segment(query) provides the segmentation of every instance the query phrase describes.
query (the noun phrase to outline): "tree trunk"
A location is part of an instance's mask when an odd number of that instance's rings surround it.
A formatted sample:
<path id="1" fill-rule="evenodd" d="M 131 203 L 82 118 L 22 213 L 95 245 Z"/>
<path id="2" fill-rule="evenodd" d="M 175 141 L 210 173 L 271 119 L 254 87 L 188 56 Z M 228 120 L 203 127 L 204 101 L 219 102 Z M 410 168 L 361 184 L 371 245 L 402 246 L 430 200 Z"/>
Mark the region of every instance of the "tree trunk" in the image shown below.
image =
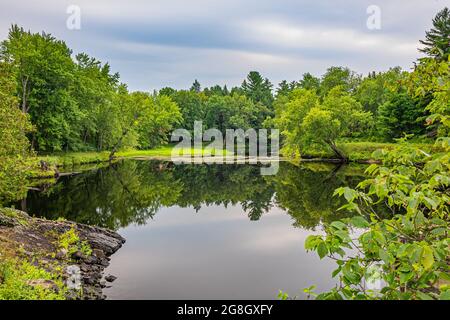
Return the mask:
<path id="1" fill-rule="evenodd" d="M 349 160 L 348 158 L 343 151 L 340 150 L 333 141 L 326 141 L 326 142 L 330 147 L 338 158 L 342 160 L 342 162 L 349 162 Z"/>
<path id="2" fill-rule="evenodd" d="M 27 77 L 22 79 L 22 111 L 25 115 L 28 111 L 27 102 L 27 95 L 28 75 Z"/>
<path id="3" fill-rule="evenodd" d="M 111 162 L 114 158 L 114 156 L 118 149 L 122 143 L 123 138 L 127 135 L 130 129 L 128 128 L 124 131 L 123 131 L 122 135 L 119 139 L 118 141 L 113 147 L 109 156 L 109 161 Z"/>

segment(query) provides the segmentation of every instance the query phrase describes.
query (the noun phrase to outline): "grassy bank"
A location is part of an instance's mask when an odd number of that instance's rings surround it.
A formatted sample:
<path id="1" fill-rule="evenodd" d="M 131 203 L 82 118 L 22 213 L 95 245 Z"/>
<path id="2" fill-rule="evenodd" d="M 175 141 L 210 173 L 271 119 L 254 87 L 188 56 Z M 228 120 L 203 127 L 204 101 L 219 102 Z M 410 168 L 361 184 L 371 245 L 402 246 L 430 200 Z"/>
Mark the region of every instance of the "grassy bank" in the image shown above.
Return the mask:
<path id="1" fill-rule="evenodd" d="M 110 152 L 106 151 L 104 152 L 66 152 L 54 153 L 47 155 L 40 155 L 30 159 L 27 174 L 31 178 L 47 178 L 54 177 L 57 172 L 70 172 L 76 170 L 86 170 L 93 169 L 98 164 L 105 163 L 109 161 Z M 128 150 L 120 151 L 115 154 L 115 159 L 136 158 L 163 159 L 170 159 L 174 146 L 168 145 L 157 148 L 148 150 Z M 204 154 L 211 150 L 205 149 L 199 149 L 191 148 L 184 151 L 184 155 Z M 227 151 L 215 151 L 214 149 L 209 152 L 213 155 L 227 154 Z M 94 166 L 85 166 L 92 163 Z"/>
<path id="2" fill-rule="evenodd" d="M 30 168 L 28 174 L 31 178 L 45 178 L 55 176 L 56 172 L 72 171 L 76 168 L 83 169 L 79 166 L 90 164 L 98 164 L 108 162 L 110 153 L 106 152 L 79 152 L 55 153 L 48 155 L 41 155 L 30 160 Z M 374 160 L 371 153 L 379 149 L 392 149 L 398 144 L 392 143 L 388 143 L 366 142 L 342 142 L 337 145 L 349 157 L 350 161 L 361 162 Z M 130 150 L 120 151 L 116 153 L 116 159 L 133 158 L 164 159 L 169 159 L 172 155 L 174 145 L 167 145 L 161 147 L 149 150 Z M 309 150 L 302 155 L 307 159 L 331 159 L 336 156 L 331 152 Z M 419 143 L 411 143 L 410 145 L 416 148 L 424 150 L 426 152 L 433 152 L 438 151 L 433 144 Z M 208 149 L 196 149 L 192 148 L 190 151 L 191 155 L 198 154 L 204 154 Z M 189 150 L 186 149 L 184 155 L 189 154 Z M 91 169 L 95 167 L 85 167 L 84 169 Z M 228 153 L 224 150 L 222 154 L 226 155 Z M 220 154 L 212 151 L 211 154 Z"/>
<path id="3" fill-rule="evenodd" d="M 102 280 L 105 268 L 109 265 L 109 257 L 119 249 L 126 240 L 113 231 L 96 227 L 79 224 L 61 219 L 53 221 L 31 217 L 27 213 L 10 208 L 0 208 L 0 300 L 26 300 L 101 299 L 105 298 L 102 290 L 107 285 Z M 74 265 L 78 271 L 73 271 Z"/>
<path id="4" fill-rule="evenodd" d="M 362 141 L 360 142 L 344 142 L 338 143 L 338 147 L 347 155 L 350 161 L 368 161 L 375 160 L 372 156 L 373 152 L 380 149 L 391 150 L 399 145 L 395 143 L 390 143 L 368 142 Z M 329 152 L 317 151 L 311 150 L 303 154 L 303 157 L 308 158 L 319 158 L 328 159 L 336 157 L 331 150 Z M 428 153 L 435 152 L 439 151 L 434 144 L 422 143 L 410 143 L 409 145 L 415 148 L 420 149 Z"/>

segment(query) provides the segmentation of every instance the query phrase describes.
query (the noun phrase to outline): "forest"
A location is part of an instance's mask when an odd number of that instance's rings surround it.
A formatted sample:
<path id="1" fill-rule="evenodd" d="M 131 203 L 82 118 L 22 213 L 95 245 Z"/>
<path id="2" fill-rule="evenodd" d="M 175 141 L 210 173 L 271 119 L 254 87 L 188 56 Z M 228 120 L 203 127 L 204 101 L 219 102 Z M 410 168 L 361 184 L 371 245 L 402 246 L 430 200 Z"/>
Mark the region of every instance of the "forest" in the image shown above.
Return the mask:
<path id="1" fill-rule="evenodd" d="M 194 130 L 194 121 L 202 121 L 205 129 L 215 128 L 224 133 L 226 129 L 280 129 L 283 159 L 296 163 L 308 158 L 318 160 L 333 159 L 343 163 L 355 161 L 370 163 L 365 172 L 365 179 L 352 177 L 345 185 L 330 182 L 323 196 L 315 188 L 298 186 L 323 176 L 283 167 L 278 177 L 264 180 L 254 174 L 254 168 L 216 172 L 214 168 L 147 168 L 128 163 L 117 172 L 113 163 L 101 177 L 94 173 L 71 182 L 76 186 L 86 184 L 86 189 L 115 188 L 125 207 L 109 207 L 114 201 L 107 198 L 93 198 L 94 192 L 76 195 L 82 199 L 78 207 L 71 206 L 72 193 L 63 199 L 67 211 L 51 214 L 77 217 L 82 222 L 89 222 L 82 212 L 95 212 L 102 208 L 110 216 L 98 214 L 96 224 L 116 229 L 130 223 L 143 223 L 161 207 L 177 204 L 183 207 L 217 204 L 242 203 L 251 220 L 258 220 L 267 209 L 272 198 L 294 218 L 296 224 L 310 228 L 322 224 L 325 234 L 308 236 L 305 249 L 336 261 L 337 267 L 332 276 L 338 278 L 340 285 L 327 292 L 316 294 L 314 286 L 304 290 L 311 297 L 322 299 L 450 299 L 449 246 L 450 158 L 450 9 L 444 8 L 433 18 L 433 26 L 417 44 L 424 56 L 414 62 L 414 69 L 404 70 L 395 66 L 386 71 L 360 74 L 344 66 L 330 66 L 321 76 L 305 72 L 295 81 L 285 81 L 275 84 L 258 71 L 250 71 L 239 87 L 219 85 L 205 87 L 195 78 L 191 87 L 183 90 L 168 87 L 149 92 L 131 92 L 110 65 L 86 54 L 73 52 L 65 42 L 45 32 L 29 31 L 15 24 L 10 27 L 8 37 L 0 43 L 0 206 L 20 201 L 30 188 L 30 179 L 45 175 L 50 157 L 61 159 L 75 153 L 107 162 L 117 159 L 120 152 L 133 154 L 169 147 L 172 130 L 179 128 Z M 381 274 L 386 285 L 379 293 L 367 290 L 360 282 L 375 270 Z M 108 183 L 108 178 L 117 182 L 117 178 L 132 179 L 130 192 L 121 184 Z M 341 205 L 319 218 L 324 210 L 320 205 L 328 202 Z M 356 241 L 352 232 L 355 228 L 363 230 Z M 225 197 L 221 188 L 229 189 L 233 196 Z M 293 194 L 304 198 L 298 202 L 290 200 Z M 347 248 L 353 248 L 359 255 L 348 255 Z M 279 299 L 290 299 L 288 294 L 280 292 Z M 2 278 L 0 269 L 0 298 L 2 294 Z M 185 178 L 195 174 L 197 179 Z M 199 185 L 198 193 L 191 193 Z M 335 215 L 343 210 L 347 214 Z"/>
<path id="2" fill-rule="evenodd" d="M 111 66 L 83 53 L 74 53 L 65 42 L 45 33 L 33 33 L 13 24 L 6 39 L 1 44 L 0 52 L 3 112 L 10 110 L 2 123 L 7 127 L 18 129 L 14 132 L 2 132 L 6 142 L 2 156 L 17 154 L 8 145 L 39 153 L 79 151 L 98 151 L 135 148 L 150 149 L 167 143 L 174 128 L 193 130 L 194 121 L 203 121 L 204 129 L 215 128 L 221 130 L 239 128 L 278 128 L 282 131 L 284 156 L 290 157 L 331 151 L 339 158 L 348 156 L 336 146 L 338 141 L 392 142 L 407 135 L 417 142 L 430 142 L 439 132 L 438 125 L 426 125 L 431 111 L 427 108 L 433 100 L 430 94 L 416 95 L 422 88 L 413 78 L 419 71 L 407 71 L 395 66 L 386 71 L 361 75 L 343 66 L 331 66 L 320 78 L 306 72 L 296 81 L 283 81 L 276 85 L 256 71 L 250 71 L 240 87 L 215 86 L 204 89 L 196 79 L 190 89 L 178 90 L 168 87 L 152 92 L 129 92 L 127 85 L 121 82 L 119 74 L 111 72 Z M 423 51 L 436 61 L 447 61 L 448 45 L 445 41 L 448 25 L 448 10 L 443 10 L 435 19 L 436 31 L 428 31 Z"/>

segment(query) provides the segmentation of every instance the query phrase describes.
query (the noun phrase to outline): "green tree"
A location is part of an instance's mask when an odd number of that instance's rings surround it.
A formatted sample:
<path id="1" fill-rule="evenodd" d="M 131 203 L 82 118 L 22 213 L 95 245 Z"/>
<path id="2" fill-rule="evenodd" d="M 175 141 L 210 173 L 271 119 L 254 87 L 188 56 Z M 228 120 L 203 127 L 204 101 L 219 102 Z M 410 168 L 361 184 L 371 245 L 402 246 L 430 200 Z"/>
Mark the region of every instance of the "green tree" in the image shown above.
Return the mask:
<path id="1" fill-rule="evenodd" d="M 450 51 L 450 11 L 448 7 L 446 7 L 436 14 L 433 20 L 433 28 L 426 32 L 426 39 L 419 42 L 425 46 L 419 50 L 434 58 L 440 61 L 447 61 L 449 57 Z"/>
<path id="2" fill-rule="evenodd" d="M 286 96 L 296 88 L 298 84 L 294 81 L 290 82 L 290 83 L 285 80 L 283 80 L 283 81 L 279 83 L 278 87 L 276 90 L 276 94 L 277 98 L 280 96 Z"/>
<path id="3" fill-rule="evenodd" d="M 440 61 L 433 59 L 422 59 L 405 82 L 409 94 L 424 100 L 427 104 L 425 108 L 429 115 L 426 121 L 432 131 L 433 135 L 444 137 L 449 136 L 450 120 L 450 56 L 448 61 Z"/>
<path id="4" fill-rule="evenodd" d="M 406 93 L 399 94 L 394 94 L 391 99 L 390 99 L 379 108 L 379 115 L 377 121 L 378 134 L 387 140 L 391 141 L 397 138 L 400 138 L 406 134 L 412 134 L 419 135 L 424 133 L 425 127 L 424 125 L 425 121 L 424 107 L 419 104 L 418 100 L 411 97 Z"/>
<path id="5" fill-rule="evenodd" d="M 379 108 L 390 98 L 392 97 L 392 92 L 396 92 L 400 82 L 407 76 L 407 72 L 402 72 L 400 67 L 390 68 L 387 72 L 374 73 L 376 72 L 371 73 L 361 81 L 355 92 L 355 98 L 364 106 L 364 110 L 372 112 L 374 116 L 378 115 Z"/>
<path id="6" fill-rule="evenodd" d="M 32 129 L 27 115 L 21 112 L 18 106 L 18 100 L 15 95 L 16 91 L 16 85 L 13 71 L 11 65 L 5 62 L 0 62 L 0 140 L 2 143 L 0 145 L 0 205 L 8 201 L 16 200 L 26 193 L 26 187 L 24 170 L 27 168 L 26 160 L 29 153 L 29 144 L 25 134 Z"/>
<path id="7" fill-rule="evenodd" d="M 171 95 L 171 97 L 178 106 L 182 114 L 183 122 L 180 124 L 181 128 L 188 130 L 193 132 L 194 126 L 194 121 L 203 121 L 205 117 L 206 103 L 207 97 L 202 93 L 197 93 L 193 91 L 181 90 Z"/>
<path id="8" fill-rule="evenodd" d="M 21 109 L 23 113 L 29 113 L 32 124 L 37 128 L 32 134 L 32 145 L 38 150 L 60 150 L 69 148 L 72 141 L 76 139 L 79 132 L 74 131 L 71 124 L 80 120 L 81 113 L 70 93 L 70 89 L 74 82 L 75 65 L 71 57 L 71 51 L 63 41 L 59 41 L 48 34 L 32 34 L 15 25 L 10 28 L 8 39 L 1 43 L 0 59 L 13 64 L 17 83 L 17 91 L 20 98 Z"/>
<path id="9" fill-rule="evenodd" d="M 163 95 L 171 97 L 178 91 L 170 87 L 165 87 L 159 90 L 159 92 L 160 95 Z"/>
<path id="10" fill-rule="evenodd" d="M 296 157 L 303 153 L 313 150 L 327 151 L 330 149 L 341 159 L 346 162 L 347 158 L 343 151 L 338 148 L 337 143 L 337 138 L 348 137 L 356 137 L 368 131 L 373 123 L 372 113 L 364 112 L 360 103 L 355 100 L 350 94 L 339 86 L 332 89 L 324 99 L 322 103 L 314 90 L 296 89 L 287 97 L 280 97 L 275 103 L 275 118 L 271 121 L 276 127 L 280 129 L 283 139 L 282 146 L 282 151 L 285 156 L 292 157 Z"/>
<path id="11" fill-rule="evenodd" d="M 365 112 L 361 104 L 351 95 L 339 86 L 332 89 L 323 101 L 323 109 L 331 111 L 334 118 L 339 120 L 341 124 L 339 132 L 339 137 L 358 137 L 367 132 L 368 132 L 373 125 L 373 117 L 371 112 Z"/>
<path id="12" fill-rule="evenodd" d="M 289 157 L 295 157 L 299 155 L 302 144 L 302 139 L 304 132 L 301 123 L 310 110 L 319 106 L 319 98 L 314 91 L 303 89 L 295 89 L 287 96 L 282 96 L 278 97 L 274 104 L 275 108 L 275 116 L 272 122 L 274 126 L 279 129 L 283 139 L 282 150 L 283 154 Z"/>
<path id="13" fill-rule="evenodd" d="M 356 89 L 360 82 L 360 76 L 355 73 L 348 68 L 340 67 L 329 67 L 327 71 L 322 77 L 320 85 L 320 93 L 322 97 L 326 96 L 332 89 L 338 86 L 342 87 L 346 92 L 353 93 Z"/>
<path id="14" fill-rule="evenodd" d="M 219 130 L 224 134 L 225 134 L 226 129 L 237 129 L 241 128 L 243 129 L 254 128 L 255 123 L 257 120 L 257 114 L 254 103 L 245 96 L 235 94 L 230 96 L 213 96 L 209 98 L 206 104 L 206 109 L 205 120 L 207 128 L 215 128 Z"/>
<path id="15" fill-rule="evenodd" d="M 340 130 L 342 126 L 340 121 L 333 117 L 333 113 L 327 110 L 323 110 L 317 107 L 310 110 L 303 120 L 301 125 L 304 132 L 302 139 L 303 144 L 307 147 L 316 144 L 320 146 L 324 144 L 329 146 L 339 158 L 346 159 L 346 155 L 336 146 L 336 141 L 339 136 Z"/>
<path id="16" fill-rule="evenodd" d="M 145 149 L 151 148 L 168 143 L 168 136 L 174 127 L 174 126 L 182 122 L 182 115 L 177 104 L 169 97 L 162 95 L 150 96 L 148 95 L 145 99 L 145 103 L 142 105 L 144 114 L 138 126 L 139 142 L 139 147 Z"/>
<path id="17" fill-rule="evenodd" d="M 310 90 L 314 90 L 318 92 L 319 92 L 320 88 L 320 79 L 316 77 L 309 73 L 305 73 L 300 81 L 299 80 L 298 86 L 305 89 Z"/>
<path id="18" fill-rule="evenodd" d="M 244 95 L 245 95 L 255 103 L 260 103 L 264 105 L 268 108 L 271 108 L 273 101 L 272 88 L 273 86 L 267 78 L 264 79 L 259 72 L 255 71 L 251 71 L 243 82 L 241 86 L 242 91 Z"/>
<path id="19" fill-rule="evenodd" d="M 80 131 L 78 145 L 74 142 L 71 146 L 71 150 L 96 149 L 101 150 L 108 145 L 108 138 L 105 142 L 105 135 L 112 136 L 112 132 L 118 130 L 118 124 L 120 121 L 120 114 L 117 112 L 113 112 L 111 105 L 118 86 L 119 74 L 111 74 L 109 64 L 102 65 L 101 62 L 85 54 L 78 54 L 76 57 L 76 74 L 74 87 L 72 91 L 72 95 L 76 101 L 81 114 L 81 118 L 79 123 L 70 123 L 75 130 Z M 105 131 L 106 126 L 110 127 L 109 132 Z"/>
<path id="20" fill-rule="evenodd" d="M 191 87 L 191 89 L 189 90 L 196 92 L 196 93 L 200 93 L 201 91 L 201 86 L 197 79 L 196 79 Z"/>

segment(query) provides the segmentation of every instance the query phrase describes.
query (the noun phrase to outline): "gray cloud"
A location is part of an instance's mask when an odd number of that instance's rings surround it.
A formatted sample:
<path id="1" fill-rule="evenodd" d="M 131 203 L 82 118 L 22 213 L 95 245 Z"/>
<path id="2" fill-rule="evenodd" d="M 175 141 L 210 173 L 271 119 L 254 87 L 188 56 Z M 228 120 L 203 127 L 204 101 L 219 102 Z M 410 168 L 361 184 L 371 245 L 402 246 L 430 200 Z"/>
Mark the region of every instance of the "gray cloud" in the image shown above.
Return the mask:
<path id="1" fill-rule="evenodd" d="M 298 79 L 304 71 L 321 75 L 330 65 L 346 65 L 361 73 L 366 73 L 373 70 L 382 70 L 398 65 L 407 69 L 419 55 L 416 49 L 426 30 L 430 28 L 432 17 L 449 2 L 445 0 L 325 0 L 321 1 L 285 0 L 212 1 L 154 0 L 107 1 L 67 0 L 60 1 L 40 0 L 31 2 L 22 0 L 10 1 L 0 0 L 0 37 L 5 39 L 10 23 L 17 23 L 34 31 L 45 30 L 64 40 L 77 52 L 83 51 L 111 64 L 114 70 L 120 72 L 123 80 L 134 90 L 150 90 L 168 86 L 185 89 L 196 77 L 204 85 L 222 84 L 238 85 L 249 70 L 259 70 L 276 84 L 283 79 L 291 80 Z M 82 30 L 72 31 L 65 28 L 67 16 L 66 9 L 69 4 L 79 5 L 82 11 Z M 381 7 L 382 30 L 367 30 L 366 23 L 367 17 L 366 8 L 373 4 Z"/>

